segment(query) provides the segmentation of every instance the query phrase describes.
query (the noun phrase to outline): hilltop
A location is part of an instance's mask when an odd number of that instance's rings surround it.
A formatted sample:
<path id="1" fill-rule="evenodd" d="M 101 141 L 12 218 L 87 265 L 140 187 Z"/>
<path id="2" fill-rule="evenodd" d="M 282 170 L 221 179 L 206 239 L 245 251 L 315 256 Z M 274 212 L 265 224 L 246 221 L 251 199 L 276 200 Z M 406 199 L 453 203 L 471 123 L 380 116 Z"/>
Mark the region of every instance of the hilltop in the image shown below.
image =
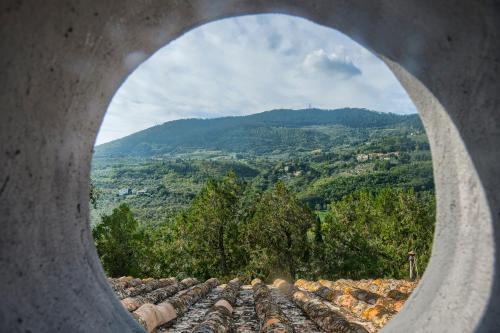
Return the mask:
<path id="1" fill-rule="evenodd" d="M 371 111 L 364 109 L 350 108 L 332 110 L 310 109 L 296 110 L 280 109 L 244 116 L 227 117 L 210 119 L 185 119 L 167 122 L 161 125 L 155 126 L 114 141 L 100 145 L 95 148 L 95 157 L 146 157 L 166 155 L 173 155 L 200 150 L 223 151 L 237 153 L 245 153 L 266 154 L 286 146 L 296 149 L 314 149 L 341 143 L 347 140 L 346 136 L 350 129 L 370 129 L 399 126 L 413 127 L 418 130 L 422 130 L 422 125 L 417 114 L 401 115 Z M 337 126 L 336 132 L 320 130 L 319 126 L 328 127 Z"/>

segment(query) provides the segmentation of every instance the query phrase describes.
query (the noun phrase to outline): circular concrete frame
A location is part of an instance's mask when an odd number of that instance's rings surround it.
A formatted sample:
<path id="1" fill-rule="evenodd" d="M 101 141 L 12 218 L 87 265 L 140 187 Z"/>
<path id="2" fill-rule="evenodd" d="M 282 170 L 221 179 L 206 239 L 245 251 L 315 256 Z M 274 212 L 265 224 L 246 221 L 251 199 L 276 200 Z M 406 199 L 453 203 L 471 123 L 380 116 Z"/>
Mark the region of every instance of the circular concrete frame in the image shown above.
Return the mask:
<path id="1" fill-rule="evenodd" d="M 421 283 L 403 310 L 383 331 L 390 332 L 500 332 L 500 280 L 499 275 L 500 225 L 500 84 L 500 8 L 494 1 L 326 0 L 178 0 L 67 1 L 3 0 L 0 5 L 0 37 L 1 53 L 0 76 L 0 284 L 0 332 L 138 332 L 143 331 L 121 307 L 108 286 L 94 248 L 88 226 L 88 188 L 92 147 L 101 121 L 112 96 L 129 73 L 155 51 L 193 27 L 225 17 L 263 13 L 280 13 L 298 16 L 341 31 L 380 56 L 390 67 L 406 89 L 421 113 L 431 144 L 438 202 L 436 231 L 432 259 Z"/>

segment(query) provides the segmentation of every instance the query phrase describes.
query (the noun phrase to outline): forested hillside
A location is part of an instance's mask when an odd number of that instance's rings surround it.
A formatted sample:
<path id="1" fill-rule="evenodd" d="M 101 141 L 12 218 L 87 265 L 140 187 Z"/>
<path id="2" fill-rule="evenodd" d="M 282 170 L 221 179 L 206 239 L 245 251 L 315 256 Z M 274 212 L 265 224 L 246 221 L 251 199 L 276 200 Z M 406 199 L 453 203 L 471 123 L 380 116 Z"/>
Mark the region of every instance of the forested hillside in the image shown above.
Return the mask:
<path id="1" fill-rule="evenodd" d="M 407 271 L 407 253 L 411 250 L 418 251 L 420 268 L 424 268 L 430 254 L 435 212 L 431 158 L 428 142 L 418 115 L 396 115 L 359 109 L 309 110 L 275 110 L 249 116 L 212 119 L 194 119 L 174 121 L 139 132 L 122 139 L 96 147 L 92 171 L 93 197 L 92 221 L 97 247 L 105 268 L 111 275 L 225 277 L 237 274 L 246 277 L 337 277 L 358 278 L 380 276 L 403 278 Z M 122 241 L 117 243 L 108 237 L 112 234 L 123 234 Z M 129 244 L 135 251 L 128 253 L 121 243 Z"/>
<path id="2" fill-rule="evenodd" d="M 428 143 L 418 115 L 398 115 L 374 112 L 361 109 L 343 109 L 330 111 L 314 110 L 276 110 L 248 116 L 203 120 L 197 119 L 173 121 L 146 130 L 108 144 L 96 147 L 93 163 L 92 180 L 101 193 L 99 209 L 93 212 L 93 223 L 99 220 L 98 213 L 108 213 L 119 203 L 128 202 L 141 219 L 157 221 L 169 216 L 171 212 L 187 206 L 209 177 L 221 177 L 231 170 L 248 182 L 256 190 L 265 190 L 280 180 L 295 191 L 302 201 L 319 210 L 326 209 L 326 205 L 360 188 L 376 189 L 389 185 L 419 190 L 433 190 L 431 158 Z M 128 189 L 132 192 L 121 196 L 118 191 Z M 157 147 L 155 154 L 152 149 L 143 147 Z M 136 155 L 147 151 L 149 155 Z"/>
<path id="3" fill-rule="evenodd" d="M 309 126 L 327 126 L 340 125 L 339 133 L 335 133 L 336 143 L 348 143 L 349 130 L 343 132 L 342 129 L 369 129 L 400 125 L 422 130 L 422 126 L 417 115 L 400 115 L 375 112 L 363 109 L 346 109 L 331 110 L 308 109 L 302 110 L 275 110 L 246 116 L 209 119 L 186 119 L 173 121 L 141 131 L 121 139 L 98 146 L 95 150 L 95 157 L 128 157 L 135 156 L 148 157 L 162 155 L 173 155 L 198 149 L 203 150 L 222 150 L 227 152 L 250 153 L 262 153 L 271 152 L 275 149 L 281 149 L 300 148 L 306 149 L 324 147 L 332 144 L 329 133 L 316 130 L 308 130 Z"/>

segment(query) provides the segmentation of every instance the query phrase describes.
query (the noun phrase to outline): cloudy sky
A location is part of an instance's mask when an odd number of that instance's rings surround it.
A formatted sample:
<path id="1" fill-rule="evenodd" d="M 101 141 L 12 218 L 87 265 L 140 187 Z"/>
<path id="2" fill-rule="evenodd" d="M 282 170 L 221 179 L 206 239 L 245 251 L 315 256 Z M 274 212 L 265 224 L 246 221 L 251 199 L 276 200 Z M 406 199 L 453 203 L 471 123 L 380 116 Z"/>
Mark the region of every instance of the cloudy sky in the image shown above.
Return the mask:
<path id="1" fill-rule="evenodd" d="M 309 106 L 328 109 L 343 107 L 361 107 L 384 112 L 405 113 L 415 113 L 416 109 L 404 90 L 386 66 L 370 52 L 337 31 L 320 26 L 300 18 L 274 14 L 230 18 L 205 25 L 191 31 L 159 50 L 132 73 L 115 95 L 109 107 L 97 139 L 97 144 L 104 143 L 170 120 L 198 117 L 205 118 L 232 115 L 244 115 L 279 108 L 301 109 Z"/>

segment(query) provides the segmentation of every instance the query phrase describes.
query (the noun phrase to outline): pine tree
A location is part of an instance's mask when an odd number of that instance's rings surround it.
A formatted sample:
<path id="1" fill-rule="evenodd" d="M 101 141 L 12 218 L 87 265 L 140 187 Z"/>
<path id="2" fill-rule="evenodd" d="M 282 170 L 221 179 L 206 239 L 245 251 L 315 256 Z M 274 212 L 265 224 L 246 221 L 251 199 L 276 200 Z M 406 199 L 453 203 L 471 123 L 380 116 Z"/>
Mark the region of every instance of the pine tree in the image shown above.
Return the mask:
<path id="1" fill-rule="evenodd" d="M 111 215 L 104 215 L 101 222 L 93 228 L 92 233 L 94 239 L 98 254 L 105 270 L 110 276 L 115 277 L 127 275 L 137 276 L 141 276 L 140 264 L 143 248 L 143 234 L 139 229 L 139 225 L 133 216 L 132 212 L 126 204 L 122 204 L 118 208 L 114 209 Z"/>
<path id="2" fill-rule="evenodd" d="M 433 194 L 424 192 L 418 194 L 411 190 L 385 188 L 376 192 L 364 191 L 357 192 L 331 204 L 329 212 L 325 219 L 326 232 L 325 237 L 326 257 L 324 270 L 329 275 L 339 278 L 362 278 L 379 277 L 408 278 L 408 264 L 407 255 L 409 251 L 415 251 L 418 255 L 418 266 L 422 272 L 430 257 L 435 217 L 435 199 Z"/>
<path id="3" fill-rule="evenodd" d="M 185 215 L 178 219 L 179 236 L 183 241 L 183 245 L 190 260 L 194 275 L 207 278 L 214 276 L 228 276 L 233 269 L 239 265 L 235 257 L 238 251 L 234 241 L 238 239 L 238 228 L 239 198 L 242 188 L 234 173 L 230 172 L 221 180 L 210 179 L 195 199 Z"/>
<path id="4" fill-rule="evenodd" d="M 285 186 L 282 182 L 278 182 L 273 190 L 265 193 L 257 204 L 255 213 L 247 228 L 247 241 L 252 260 L 249 269 L 264 278 L 280 276 L 294 280 L 299 272 L 309 260 L 309 245 L 307 235 L 314 219 L 311 211 L 298 200 Z"/>

